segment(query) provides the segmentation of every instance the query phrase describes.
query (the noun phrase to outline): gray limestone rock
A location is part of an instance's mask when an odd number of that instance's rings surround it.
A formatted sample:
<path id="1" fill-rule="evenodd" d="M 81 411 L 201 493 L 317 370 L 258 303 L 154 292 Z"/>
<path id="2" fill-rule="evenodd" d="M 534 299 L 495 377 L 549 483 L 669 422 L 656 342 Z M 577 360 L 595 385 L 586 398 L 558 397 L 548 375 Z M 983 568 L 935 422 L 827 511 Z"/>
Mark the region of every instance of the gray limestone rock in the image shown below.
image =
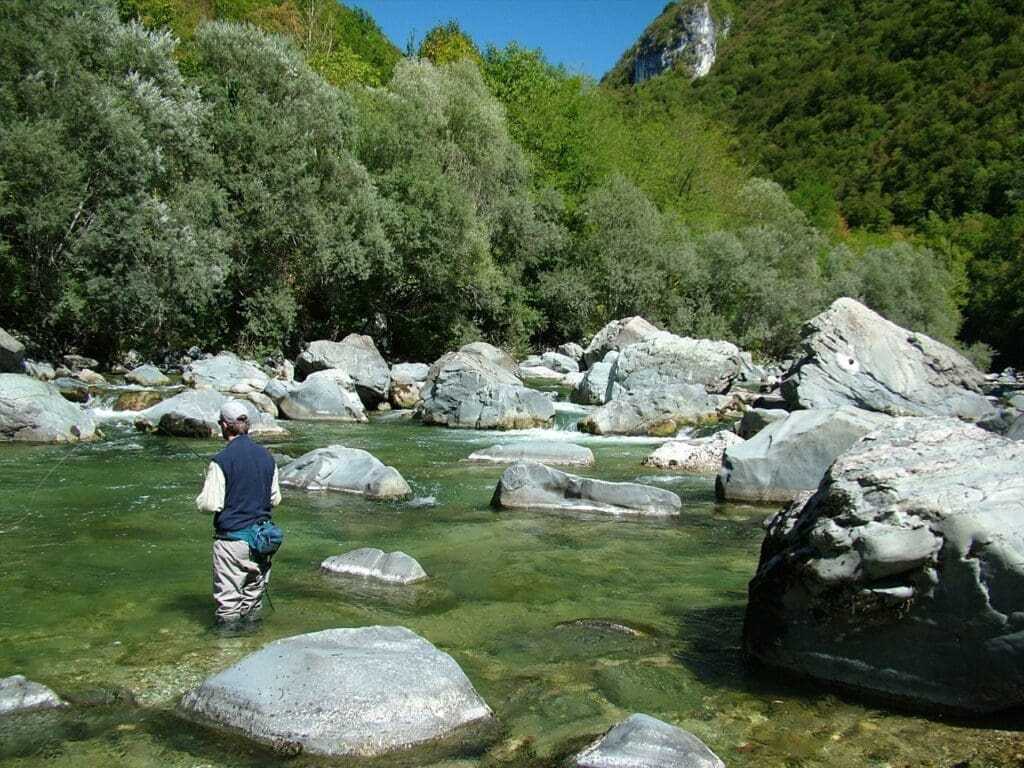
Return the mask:
<path id="1" fill-rule="evenodd" d="M 44 685 L 28 680 L 23 675 L 14 675 L 0 679 L 0 715 L 36 709 L 55 708 L 67 706 L 65 702 L 53 691 Z"/>
<path id="2" fill-rule="evenodd" d="M 802 492 L 816 488 L 831 463 L 860 438 L 890 421 L 892 417 L 847 406 L 841 408 L 795 411 L 768 426 L 743 443 L 726 449 L 716 481 L 716 496 L 720 499 L 755 501 L 791 501 Z"/>
<path id="3" fill-rule="evenodd" d="M 727 448 L 743 442 L 743 438 L 728 430 L 721 430 L 707 437 L 676 440 L 665 443 L 644 459 L 642 464 L 646 466 L 697 473 L 713 473 L 718 471 L 722 464 L 723 454 Z"/>
<path id="4" fill-rule="evenodd" d="M 751 438 L 770 424 L 785 418 L 789 415 L 789 411 L 782 409 L 759 408 L 755 407 L 745 411 L 740 420 L 735 426 L 736 434 L 745 439 Z"/>
<path id="5" fill-rule="evenodd" d="M 202 438 L 219 437 L 221 433 L 219 425 L 220 409 L 229 399 L 234 399 L 214 389 L 197 389 L 184 391 L 137 413 L 133 424 L 138 431 L 157 432 L 182 437 L 193 437 Z M 242 398 L 236 398 L 245 406 L 250 422 L 250 436 L 283 436 L 288 432 L 279 425 L 273 417 L 260 411 L 255 405 Z"/>
<path id="6" fill-rule="evenodd" d="M 361 548 L 344 554 L 329 557 L 321 562 L 321 569 L 330 573 L 357 576 L 390 583 L 409 584 L 425 580 L 429 577 L 419 563 L 412 557 L 401 551 L 386 553 L 376 548 Z"/>
<path id="7" fill-rule="evenodd" d="M 401 626 L 374 626 L 354 629 L 332 629 L 277 640 L 216 675 L 183 697 L 181 707 L 192 717 L 288 753 L 300 752 L 335 757 L 372 758 L 444 739 L 456 745 L 475 729 L 493 722 L 492 712 L 454 660 L 424 639 Z"/>
<path id="8" fill-rule="evenodd" d="M 304 381 L 311 373 L 332 369 L 344 371 L 352 381 L 359 396 L 366 408 L 373 409 L 388 401 L 390 382 L 390 368 L 369 336 L 351 333 L 339 342 L 320 340 L 310 342 L 295 361 L 295 377 Z"/>
<path id="9" fill-rule="evenodd" d="M 548 351 L 538 355 L 532 355 L 523 360 L 519 365 L 520 370 L 528 369 L 547 369 L 561 375 L 579 372 L 579 365 L 576 360 L 566 355 L 556 352 Z"/>
<path id="10" fill-rule="evenodd" d="M 725 768 L 725 764 L 703 742 L 690 732 L 644 714 L 637 713 L 630 716 L 610 730 L 606 735 L 577 755 L 574 764 L 578 768 Z"/>
<path id="11" fill-rule="evenodd" d="M 667 332 L 657 331 L 648 334 L 640 341 L 623 347 L 611 371 L 610 384 L 617 384 L 627 391 L 653 389 L 680 384 L 701 384 L 708 392 L 718 394 L 727 392 L 744 367 L 746 362 L 739 348 L 729 342 L 676 336 Z"/>
<path id="12" fill-rule="evenodd" d="M 659 329 L 640 316 L 634 316 L 609 322 L 593 337 L 584 352 L 583 358 L 588 369 L 594 363 L 603 359 L 608 351 L 613 350 L 618 351 L 631 344 L 637 343 L 653 333 L 658 333 Z"/>
<path id="13" fill-rule="evenodd" d="M 158 387 L 170 384 L 170 379 L 165 375 L 155 366 L 148 364 L 144 364 L 133 369 L 125 375 L 126 382 L 137 384 L 141 386 Z"/>
<path id="14" fill-rule="evenodd" d="M 595 462 L 593 453 L 589 448 L 565 441 L 549 440 L 526 440 L 517 442 L 496 445 L 471 453 L 467 461 L 499 463 L 515 463 L 523 461 L 531 461 L 548 465 L 571 466 L 593 466 Z"/>
<path id="15" fill-rule="evenodd" d="M 25 349 L 24 345 L 0 327 L 0 372 L 9 373 L 24 373 Z"/>
<path id="16" fill-rule="evenodd" d="M 413 495 L 409 485 L 394 467 L 386 466 L 378 459 L 366 451 L 339 445 L 332 445 L 311 451 L 294 460 L 279 471 L 279 481 L 281 485 L 296 487 L 312 491 L 329 490 L 363 495 L 376 499 L 388 499 L 405 498 Z"/>
<path id="17" fill-rule="evenodd" d="M 1024 446 L 952 418 L 901 418 L 863 438 L 835 460 L 816 492 L 789 505 L 770 520 L 757 572 L 750 585 L 744 635 L 746 652 L 767 665 L 925 709 L 943 708 L 980 713 L 1024 704 L 1024 488 Z"/>
<path id="18" fill-rule="evenodd" d="M 580 381 L 573 389 L 570 395 L 570 400 L 575 403 L 587 405 L 602 405 L 611 399 L 610 388 L 610 378 L 612 369 L 619 354 L 617 351 L 609 351 L 603 360 L 592 363 Z"/>
<path id="19" fill-rule="evenodd" d="M 421 400 L 420 393 L 423 385 L 429 375 L 430 367 L 423 363 L 403 363 L 393 365 L 390 370 L 390 390 L 389 401 L 394 408 L 403 409 L 411 409 L 416 407 Z"/>
<path id="20" fill-rule="evenodd" d="M 580 419 L 577 425 L 580 431 L 598 435 L 635 435 L 672 436 L 685 426 L 698 424 L 716 417 L 716 407 L 700 384 L 675 384 L 656 389 L 631 391 L 608 402 Z"/>
<path id="21" fill-rule="evenodd" d="M 244 395 L 250 392 L 260 392 L 265 388 L 270 378 L 261 368 L 251 361 L 243 360 L 233 353 L 225 351 L 213 357 L 195 361 L 189 364 L 182 373 L 182 383 L 196 389 L 213 389 L 221 392 Z"/>
<path id="22" fill-rule="evenodd" d="M 80 439 L 89 440 L 102 436 L 91 414 L 63 397 L 59 389 L 53 384 L 19 374 L 9 373 L 0 373 L 0 440 L 10 440 L 22 442 L 73 442 Z"/>
<path id="23" fill-rule="evenodd" d="M 584 348 L 579 344 L 575 342 L 567 342 L 558 346 L 555 351 L 573 360 L 577 363 L 577 370 L 580 364 L 583 360 L 584 354 Z"/>
<path id="24" fill-rule="evenodd" d="M 353 383 L 345 372 L 337 369 L 330 369 L 311 374 L 300 384 L 293 384 L 288 388 L 286 396 L 278 402 L 279 411 L 288 419 L 310 421 L 325 421 L 349 423 L 368 421 L 362 402 L 357 393 Z"/>
<path id="25" fill-rule="evenodd" d="M 681 502 L 677 495 L 669 491 L 636 483 L 617 483 L 579 477 L 534 462 L 521 462 L 503 471 L 492 498 L 492 505 L 501 508 L 546 509 L 575 512 L 667 516 L 680 514 Z"/>
<path id="26" fill-rule="evenodd" d="M 458 428 L 485 429 L 517 429 L 549 426 L 553 422 L 555 410 L 552 401 L 542 393 L 524 386 L 499 358 L 478 349 L 478 343 L 445 355 L 431 366 L 430 373 L 421 391 L 422 402 L 417 409 L 417 414 L 423 423 Z"/>
<path id="27" fill-rule="evenodd" d="M 791 408 L 826 408 L 850 405 L 895 416 L 951 416 L 977 422 L 991 413 L 993 406 L 980 392 L 985 378 L 969 361 L 950 348 L 925 335 L 902 329 L 851 298 L 839 298 L 825 311 L 807 323 L 803 331 L 804 356 L 789 370 L 780 389 Z"/>
<path id="28" fill-rule="evenodd" d="M 1005 434 L 1008 439 L 1019 441 L 1024 440 L 1024 414 L 1020 414 L 1014 419 L 1009 426 Z"/>

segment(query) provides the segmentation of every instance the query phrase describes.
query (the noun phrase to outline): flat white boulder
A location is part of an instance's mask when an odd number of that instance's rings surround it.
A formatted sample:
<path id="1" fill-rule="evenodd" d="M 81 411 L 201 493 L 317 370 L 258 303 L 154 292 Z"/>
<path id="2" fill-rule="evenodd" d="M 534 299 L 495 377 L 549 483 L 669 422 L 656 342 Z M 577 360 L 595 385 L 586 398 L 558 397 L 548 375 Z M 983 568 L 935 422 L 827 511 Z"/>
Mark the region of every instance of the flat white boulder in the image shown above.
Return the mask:
<path id="1" fill-rule="evenodd" d="M 605 736 L 577 755 L 574 764 L 578 768 L 725 768 L 724 762 L 707 747 L 700 739 L 690 732 L 644 714 L 637 713 L 630 716 L 610 730 Z"/>
<path id="2" fill-rule="evenodd" d="M 681 507 L 680 497 L 670 491 L 637 483 L 619 483 L 585 478 L 570 474 L 534 462 L 524 462 L 513 465 L 504 471 L 496 487 L 491 503 L 494 507 L 568 511 L 573 512 L 594 512 L 618 515 L 636 515 L 669 516 L 679 514 Z"/>
<path id="3" fill-rule="evenodd" d="M 399 472 L 393 467 L 387 466 L 367 451 L 335 444 L 308 452 L 279 470 L 279 481 L 281 485 L 296 487 L 313 491 L 329 490 L 364 495 L 369 498 L 382 499 L 404 498 L 412 495 L 411 489 Z"/>
<path id="4" fill-rule="evenodd" d="M 54 708 L 68 706 L 57 694 L 44 685 L 31 681 L 20 675 L 14 675 L 4 678 L 0 678 L 0 714 L 7 714 L 35 709 Z"/>
<path id="5" fill-rule="evenodd" d="M 571 466 L 593 466 L 595 462 L 593 453 L 589 448 L 565 441 L 549 440 L 525 440 L 516 442 L 495 445 L 472 453 L 467 457 L 467 461 L 498 463 L 515 463 L 523 461 L 532 461 L 548 465 Z"/>
<path id="6" fill-rule="evenodd" d="M 439 740 L 457 742 L 473 728 L 493 722 L 493 714 L 455 661 L 448 655 L 403 626 L 332 629 L 277 640 L 209 679 L 183 697 L 180 705 L 191 717 L 283 751 L 338 757 L 375 757 Z"/>
<path id="7" fill-rule="evenodd" d="M 376 548 L 363 548 L 327 558 L 321 562 L 321 569 L 331 573 L 363 577 L 390 583 L 409 584 L 427 579 L 428 575 L 415 559 L 401 551 L 386 553 Z"/>
<path id="8" fill-rule="evenodd" d="M 720 430 L 712 435 L 705 437 L 669 441 L 661 446 L 643 460 L 642 465 L 659 468 L 698 473 L 713 473 L 718 471 L 721 466 L 724 452 L 729 447 L 744 442 L 743 438 L 728 430 Z"/>

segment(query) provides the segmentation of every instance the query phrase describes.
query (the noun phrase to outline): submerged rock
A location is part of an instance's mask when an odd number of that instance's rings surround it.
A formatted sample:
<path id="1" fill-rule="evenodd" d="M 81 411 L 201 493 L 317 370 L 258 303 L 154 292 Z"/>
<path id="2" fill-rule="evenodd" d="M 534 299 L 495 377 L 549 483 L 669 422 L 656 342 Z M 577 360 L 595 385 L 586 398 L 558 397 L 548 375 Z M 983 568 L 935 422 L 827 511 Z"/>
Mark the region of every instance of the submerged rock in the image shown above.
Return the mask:
<path id="1" fill-rule="evenodd" d="M 725 768 L 723 761 L 708 748 L 703 742 L 690 732 L 644 714 L 637 713 L 630 716 L 611 729 L 605 736 L 577 755 L 574 764 L 578 768 Z"/>
<path id="2" fill-rule="evenodd" d="M 786 507 L 770 521 L 756 576 L 751 580 L 743 643 L 749 655 L 772 667 L 920 707 L 986 712 L 1024 704 L 1024 513 L 1024 445 L 953 419 L 902 418 L 868 435 L 836 459 L 815 494 Z"/>
<path id="3" fill-rule="evenodd" d="M 796 409 L 817 409 L 850 405 L 895 416 L 951 416 L 976 422 L 989 415 L 994 408 L 980 391 L 985 377 L 965 358 L 947 346 L 925 335 L 904 329 L 850 298 L 839 298 L 825 311 L 807 323 L 803 332 L 804 355 L 787 374 L 781 386 L 782 393 L 790 407 Z"/>
<path id="4" fill-rule="evenodd" d="M 728 447 L 742 443 L 743 439 L 730 431 L 721 430 L 708 437 L 674 440 L 664 444 L 643 460 L 642 465 L 646 466 L 698 473 L 712 473 L 718 471 L 722 464 L 723 454 Z"/>
<path id="5" fill-rule="evenodd" d="M 92 416 L 78 405 L 65 399 L 54 384 L 19 374 L 0 373 L 0 439 L 27 442 L 60 443 L 94 439 L 101 435 Z"/>
<path id="6" fill-rule="evenodd" d="M 889 416 L 846 406 L 841 408 L 795 411 L 772 423 L 744 443 L 726 448 L 716 482 L 716 496 L 720 499 L 754 501 L 791 501 L 801 493 L 816 488 L 831 463 L 861 437 L 891 421 Z"/>
<path id="7" fill-rule="evenodd" d="M 403 626 L 374 626 L 354 629 L 330 629 L 275 641 L 228 669 L 212 677 L 182 698 L 181 706 L 191 716 L 288 753 L 300 752 L 335 757 L 370 758 L 446 739 L 455 747 L 475 730 L 493 723 L 493 713 L 452 658 Z"/>
<path id="8" fill-rule="evenodd" d="M 388 466 L 366 451 L 339 445 L 332 445 L 308 452 L 288 464 L 279 471 L 279 481 L 281 485 L 291 486 L 313 491 L 328 490 L 357 494 L 376 499 L 392 499 L 412 496 L 411 488 L 395 468 Z"/>
<path id="9" fill-rule="evenodd" d="M 492 498 L 492 505 L 501 508 L 546 509 L 580 512 L 666 516 L 680 514 L 681 502 L 677 495 L 669 491 L 636 483 L 618 483 L 579 477 L 537 463 L 521 462 L 503 471 Z"/>
<path id="10" fill-rule="evenodd" d="M 44 685 L 31 681 L 20 675 L 14 675 L 4 678 L 0 678 L 0 714 L 7 714 L 36 709 L 64 707 L 68 705 L 56 693 Z"/>
<path id="11" fill-rule="evenodd" d="M 321 563 L 321 569 L 331 573 L 357 576 L 391 583 L 408 584 L 428 579 L 428 575 L 417 561 L 402 551 L 386 553 L 376 548 L 361 548 L 347 553 L 326 558 Z"/>
<path id="12" fill-rule="evenodd" d="M 549 465 L 572 466 L 593 466 L 595 462 L 593 453 L 589 448 L 565 441 L 547 440 L 527 440 L 518 442 L 496 445 L 471 453 L 467 461 L 501 463 L 514 463 L 524 461 L 531 461 Z"/>

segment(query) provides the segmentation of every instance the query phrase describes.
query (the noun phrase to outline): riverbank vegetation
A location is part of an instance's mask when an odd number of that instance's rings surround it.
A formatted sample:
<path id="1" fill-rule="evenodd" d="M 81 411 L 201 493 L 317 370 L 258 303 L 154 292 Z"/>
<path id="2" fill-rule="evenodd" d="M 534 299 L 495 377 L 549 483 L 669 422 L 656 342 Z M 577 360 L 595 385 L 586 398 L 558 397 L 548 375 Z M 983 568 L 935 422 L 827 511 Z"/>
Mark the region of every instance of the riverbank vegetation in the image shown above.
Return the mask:
<path id="1" fill-rule="evenodd" d="M 775 182 L 754 176 L 708 110 L 681 102 L 665 85 L 615 91 L 548 63 L 540 52 L 515 47 L 480 49 L 452 24 L 431 32 L 403 58 L 364 13 L 320 0 L 293 5 L 262 0 L 223 0 L 203 5 L 183 0 L 12 0 L 0 8 L 0 226 L 0 326 L 21 334 L 38 353 L 76 349 L 112 361 L 132 348 L 150 357 L 192 346 L 291 354 L 304 340 L 368 332 L 388 358 L 429 360 L 467 341 L 483 339 L 517 351 L 587 338 L 611 318 L 638 314 L 674 333 L 729 339 L 763 357 L 780 358 L 794 352 L 801 323 L 839 295 L 854 295 L 901 325 L 953 342 L 968 293 L 964 265 L 949 254 L 897 233 L 841 238 L 808 217 Z"/>

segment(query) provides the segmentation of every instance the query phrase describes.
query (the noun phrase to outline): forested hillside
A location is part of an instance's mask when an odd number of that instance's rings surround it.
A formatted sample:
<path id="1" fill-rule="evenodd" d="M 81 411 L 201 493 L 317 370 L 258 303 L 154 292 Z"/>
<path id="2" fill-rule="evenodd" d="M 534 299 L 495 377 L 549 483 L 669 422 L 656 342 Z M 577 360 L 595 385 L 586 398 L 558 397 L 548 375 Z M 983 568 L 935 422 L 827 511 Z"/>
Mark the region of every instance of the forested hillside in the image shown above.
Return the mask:
<path id="1" fill-rule="evenodd" d="M 656 89 L 686 105 L 707 107 L 715 120 L 732 128 L 738 150 L 756 173 L 777 180 L 818 225 L 849 241 L 869 241 L 872 235 L 897 236 L 935 248 L 965 279 L 965 338 L 984 340 L 1003 352 L 1003 362 L 1024 363 L 1024 316 L 1020 299 L 1024 285 L 1024 27 L 1024 7 L 1019 2 L 994 0 L 958 3 L 941 0 L 840 0 L 836 2 L 755 0 L 710 2 L 716 17 L 729 19 L 729 33 L 718 41 L 718 58 L 709 76 L 693 80 L 684 71 L 667 74 L 636 89 Z M 630 66 L 627 54 L 606 80 L 622 88 Z M 669 7 L 651 28 L 661 35 L 678 16 Z"/>
<path id="2" fill-rule="evenodd" d="M 191 346 L 290 356 L 305 340 L 368 332 L 389 358 L 429 360 L 466 341 L 485 339 L 515 352 L 586 338 L 612 318 L 638 314 L 676 333 L 729 339 L 765 358 L 793 354 L 802 322 L 840 295 L 856 295 L 896 322 L 951 342 L 959 329 L 963 277 L 946 255 L 904 236 L 840 237 L 816 225 L 775 182 L 750 174 L 735 143 L 717 126 L 714 106 L 680 98 L 680 85 L 668 76 L 637 89 L 611 90 L 547 62 L 541 51 L 477 46 L 452 23 L 427 33 L 415 54 L 401 58 L 365 14 L 324 0 L 290 3 L 277 0 L 10 0 L 0 7 L 0 268 L 0 326 L 20 335 L 38 355 L 75 349 L 112 361 L 132 349 L 153 357 Z"/>

